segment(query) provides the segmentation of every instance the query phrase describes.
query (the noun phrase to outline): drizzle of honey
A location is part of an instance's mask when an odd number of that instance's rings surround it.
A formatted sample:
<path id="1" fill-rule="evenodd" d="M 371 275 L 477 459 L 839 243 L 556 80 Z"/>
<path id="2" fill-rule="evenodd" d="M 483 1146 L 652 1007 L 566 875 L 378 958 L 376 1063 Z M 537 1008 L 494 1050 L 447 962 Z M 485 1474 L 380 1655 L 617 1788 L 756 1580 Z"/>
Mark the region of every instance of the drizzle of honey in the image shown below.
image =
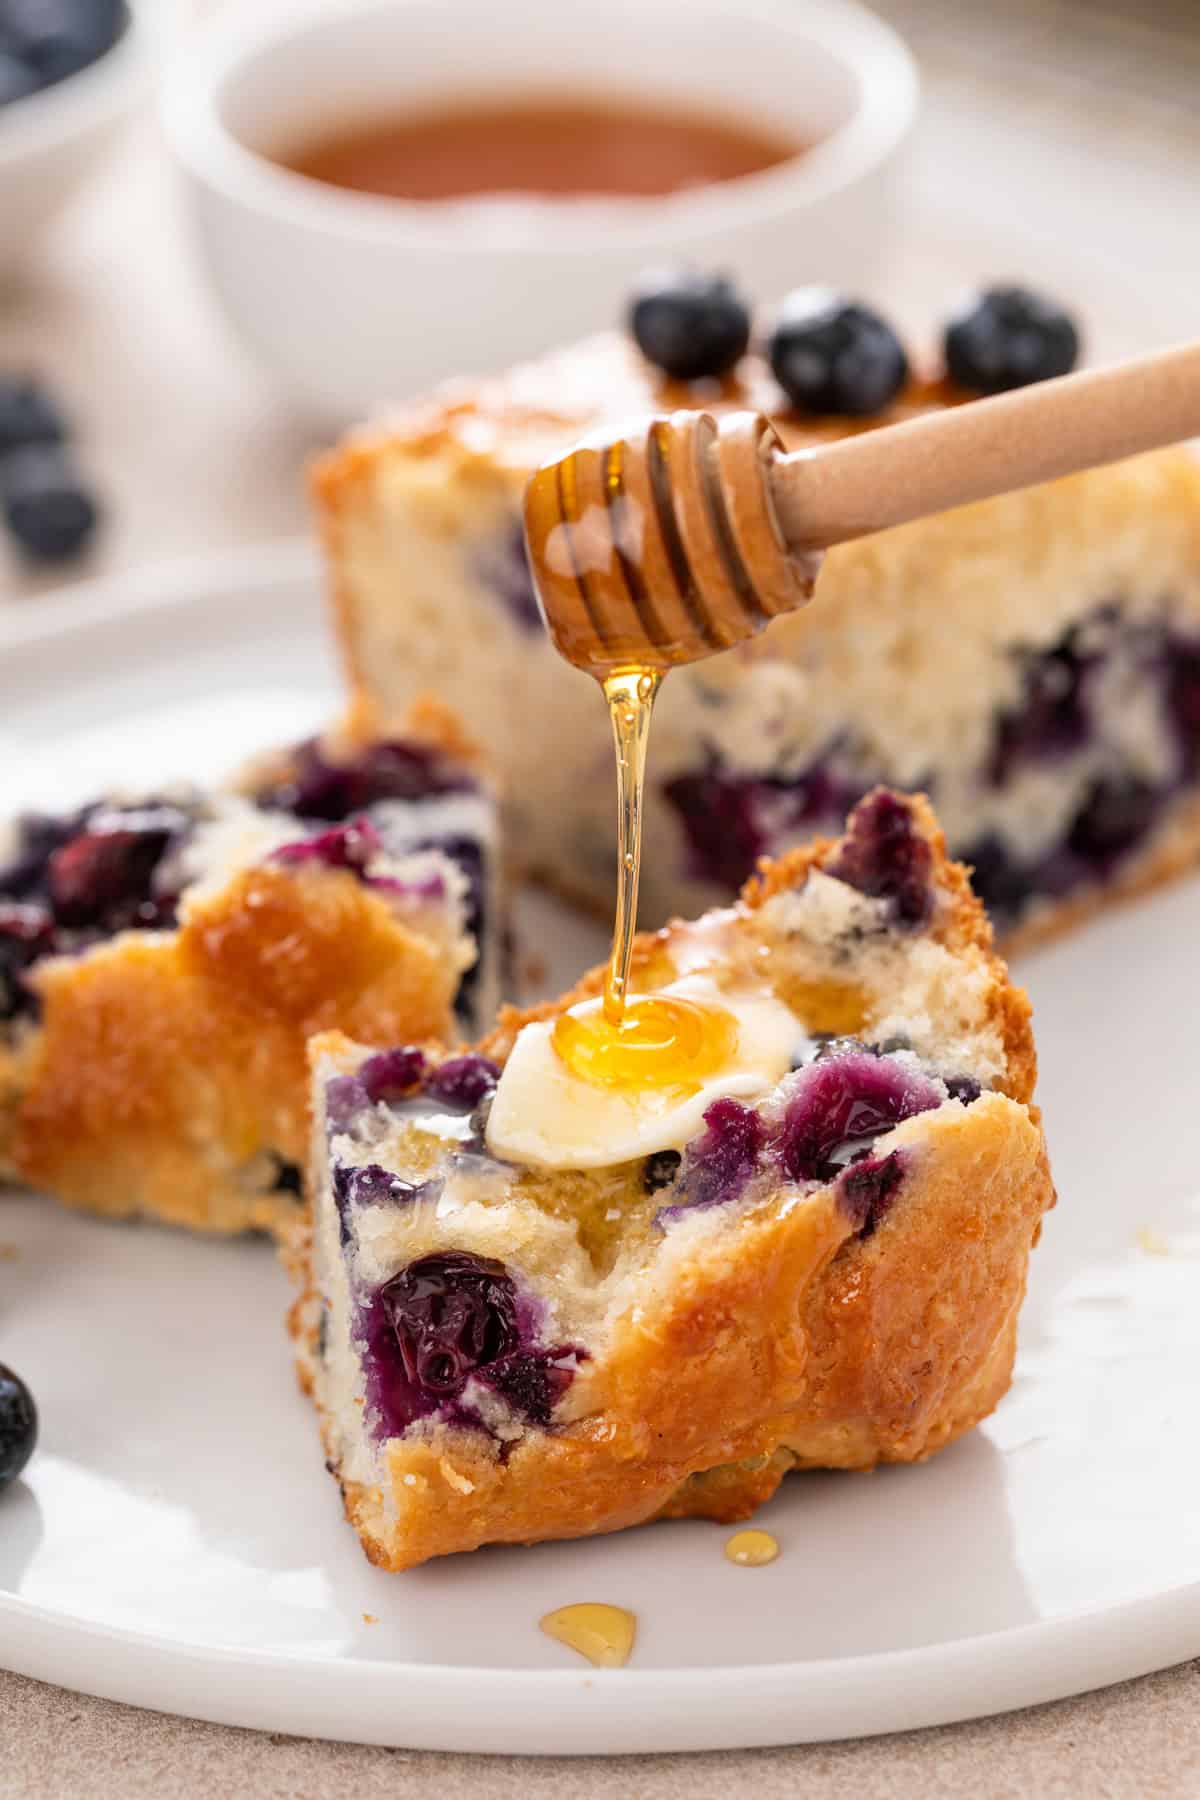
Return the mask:
<path id="1" fill-rule="evenodd" d="M 611 1088 L 664 1089 L 685 1093 L 697 1091 L 705 1079 L 728 1066 L 737 1045 L 737 1025 L 731 1013 L 676 996 L 651 994 L 630 1000 L 615 1026 L 603 1009 L 584 1014 L 563 1013 L 557 1021 L 552 1039 L 557 1053 L 573 1072 L 593 1085 Z"/>
<path id="2" fill-rule="evenodd" d="M 770 1533 L 757 1529 L 746 1529 L 736 1533 L 727 1540 L 724 1551 L 727 1559 L 739 1566 L 750 1567 L 764 1566 L 774 1561 L 780 1553 L 779 1543 Z"/>
<path id="3" fill-rule="evenodd" d="M 660 671 L 637 668 L 611 673 L 602 684 L 609 709 L 617 758 L 619 835 L 617 911 L 613 945 L 604 992 L 604 1016 L 611 1028 L 620 1028 L 625 1009 L 636 922 L 640 867 L 643 802 L 648 738 L 654 702 L 662 677 Z"/>
<path id="4" fill-rule="evenodd" d="M 583 1656 L 596 1667 L 617 1668 L 626 1665 L 633 1648 L 636 1631 L 636 1616 L 626 1609 L 602 1603 L 578 1603 L 559 1608 L 543 1616 L 539 1622 L 541 1631 Z"/>
<path id="5" fill-rule="evenodd" d="M 647 744 L 653 706 L 662 677 L 661 670 L 641 667 L 612 671 L 602 681 L 611 719 L 617 758 L 619 850 L 616 920 L 601 1009 L 582 1015 L 563 1013 L 554 1027 L 553 1044 L 560 1058 L 575 1075 L 597 1086 L 638 1090 L 653 1088 L 695 1093 L 706 1078 L 728 1065 L 737 1045 L 737 1025 L 731 1014 L 675 996 L 652 994 L 630 998 L 629 981 L 636 926 Z"/>

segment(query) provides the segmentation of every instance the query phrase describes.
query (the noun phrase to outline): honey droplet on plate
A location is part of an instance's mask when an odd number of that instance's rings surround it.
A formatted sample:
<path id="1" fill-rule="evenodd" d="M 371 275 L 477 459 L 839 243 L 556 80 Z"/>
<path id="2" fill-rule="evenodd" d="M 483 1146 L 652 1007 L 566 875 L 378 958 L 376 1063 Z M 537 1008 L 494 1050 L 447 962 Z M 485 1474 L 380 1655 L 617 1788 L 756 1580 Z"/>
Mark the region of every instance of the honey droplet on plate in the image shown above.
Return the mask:
<path id="1" fill-rule="evenodd" d="M 736 1533 L 726 1541 L 725 1554 L 728 1559 L 739 1566 L 750 1567 L 763 1566 L 775 1560 L 781 1551 L 778 1541 L 768 1532 L 756 1529 L 747 1529 Z"/>
<path id="2" fill-rule="evenodd" d="M 601 1603 L 576 1603 L 545 1614 L 539 1622 L 543 1632 L 580 1654 L 595 1666 L 603 1668 L 618 1668 L 625 1665 L 632 1651 L 636 1630 L 636 1616 L 625 1609 Z"/>

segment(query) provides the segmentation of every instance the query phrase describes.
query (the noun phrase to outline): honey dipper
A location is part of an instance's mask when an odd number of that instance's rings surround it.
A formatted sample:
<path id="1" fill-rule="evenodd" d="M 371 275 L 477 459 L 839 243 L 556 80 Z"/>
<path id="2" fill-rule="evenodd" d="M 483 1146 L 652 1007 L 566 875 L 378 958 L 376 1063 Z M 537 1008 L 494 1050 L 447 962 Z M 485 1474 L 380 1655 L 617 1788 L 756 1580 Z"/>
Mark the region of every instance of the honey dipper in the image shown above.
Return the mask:
<path id="1" fill-rule="evenodd" d="M 676 412 L 583 444 L 534 474 L 525 497 L 526 533 L 536 585 L 551 637 L 567 660 L 599 676 L 622 668 L 663 670 L 726 649 L 809 598 L 821 552 L 839 543 L 960 505 L 982 500 L 1200 434 L 1200 344 L 1190 344 L 1093 371 L 1078 373 L 789 454 L 768 419 L 752 412 Z"/>

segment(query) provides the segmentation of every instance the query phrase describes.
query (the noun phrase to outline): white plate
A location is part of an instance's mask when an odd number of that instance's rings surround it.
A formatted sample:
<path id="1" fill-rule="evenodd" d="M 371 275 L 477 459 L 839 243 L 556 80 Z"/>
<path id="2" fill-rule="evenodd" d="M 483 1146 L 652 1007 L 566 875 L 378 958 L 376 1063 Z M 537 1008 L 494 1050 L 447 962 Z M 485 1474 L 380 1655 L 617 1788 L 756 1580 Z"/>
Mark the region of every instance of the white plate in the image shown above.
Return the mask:
<path id="1" fill-rule="evenodd" d="M 1200 1354 L 1200 1114 L 1194 1093 L 1200 988 L 1195 882 L 1111 918 L 1026 966 L 1037 1008 L 1045 1103 L 1062 1197 L 1037 1253 L 1015 1388 L 989 1425 L 926 1466 L 858 1476 L 794 1476 L 762 1516 L 784 1546 L 775 1566 L 742 1571 L 722 1558 L 725 1529 L 691 1521 L 578 1544 L 480 1552 L 394 1578 L 365 1564 L 322 1469 L 313 1421 L 295 1386 L 281 1323 L 286 1285 L 265 1245 L 206 1243 L 153 1227 L 111 1227 L 20 1197 L 0 1207 L 0 1240 L 18 1253 L 0 1264 L 0 1354 L 26 1374 L 42 1409 L 44 1435 L 25 1479 L 0 1501 L 0 1659 L 14 1670 L 121 1700 L 238 1725 L 414 1747 L 524 1752 L 619 1752 L 761 1745 L 893 1731 L 1046 1701 L 1200 1653 L 1200 1471 L 1194 1394 Z M 227 558 L 43 606 L 0 625 L 0 758 L 6 803 L 69 800 L 111 780 L 221 771 L 247 750 L 318 721 L 336 695 L 311 564 L 302 550 Z M 639 1615 L 638 1647 L 626 1671 L 595 1673 L 537 1631 L 542 1612 L 584 1598 L 630 1605 Z M 552 924 L 560 976 L 603 945 L 541 901 L 539 936 Z"/>

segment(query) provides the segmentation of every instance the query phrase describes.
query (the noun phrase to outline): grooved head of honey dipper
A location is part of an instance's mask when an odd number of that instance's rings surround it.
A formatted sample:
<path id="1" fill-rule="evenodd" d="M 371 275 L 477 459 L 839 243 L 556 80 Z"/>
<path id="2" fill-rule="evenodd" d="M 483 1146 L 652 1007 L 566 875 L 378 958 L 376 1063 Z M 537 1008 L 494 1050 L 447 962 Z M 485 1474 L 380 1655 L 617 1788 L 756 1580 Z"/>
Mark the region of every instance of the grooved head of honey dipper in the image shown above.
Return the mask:
<path id="1" fill-rule="evenodd" d="M 775 615 L 802 605 L 812 592 L 813 563 L 789 554 L 774 517 L 766 467 L 782 447 L 774 429 L 759 414 L 679 412 L 586 441 L 533 475 L 524 498 L 527 545 L 543 616 L 556 647 L 568 661 L 599 675 L 623 667 L 664 668 L 690 662 L 729 647 L 759 630 Z"/>

